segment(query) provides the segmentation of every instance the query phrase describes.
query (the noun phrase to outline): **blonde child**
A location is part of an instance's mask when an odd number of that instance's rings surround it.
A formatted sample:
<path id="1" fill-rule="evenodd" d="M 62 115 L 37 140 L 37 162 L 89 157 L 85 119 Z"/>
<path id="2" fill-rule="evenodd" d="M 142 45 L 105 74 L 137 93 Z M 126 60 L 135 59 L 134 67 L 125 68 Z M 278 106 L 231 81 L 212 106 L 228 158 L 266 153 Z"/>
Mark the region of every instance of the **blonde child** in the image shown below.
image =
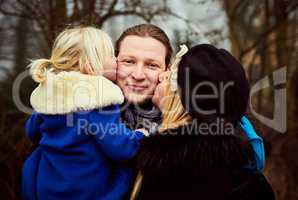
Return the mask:
<path id="1" fill-rule="evenodd" d="M 120 113 L 119 104 L 123 103 L 124 97 L 119 87 L 112 82 L 116 80 L 116 61 L 113 46 L 110 38 L 104 31 L 91 27 L 81 27 L 66 30 L 59 34 L 54 43 L 50 59 L 36 59 L 29 65 L 32 78 L 40 85 L 32 92 L 30 101 L 35 112 L 31 115 L 26 124 L 26 132 L 29 139 L 33 141 L 38 141 L 38 146 L 26 161 L 23 168 L 22 183 L 22 194 L 24 199 L 32 200 L 37 199 L 87 199 L 114 200 L 121 199 L 128 190 L 131 184 L 132 173 L 131 169 L 125 166 L 122 162 L 134 157 L 139 147 L 139 140 L 144 136 L 142 132 L 129 130 L 119 121 Z"/>

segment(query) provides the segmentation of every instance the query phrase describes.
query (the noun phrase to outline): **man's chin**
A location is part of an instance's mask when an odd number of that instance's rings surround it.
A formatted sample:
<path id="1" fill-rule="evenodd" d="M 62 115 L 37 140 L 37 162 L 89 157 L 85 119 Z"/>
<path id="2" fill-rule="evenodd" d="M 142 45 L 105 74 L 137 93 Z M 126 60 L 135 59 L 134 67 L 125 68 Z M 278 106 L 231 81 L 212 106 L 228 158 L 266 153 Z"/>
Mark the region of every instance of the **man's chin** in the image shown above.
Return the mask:
<path id="1" fill-rule="evenodd" d="M 128 103 L 135 104 L 142 104 L 152 100 L 152 96 L 150 95 L 144 95 L 134 94 L 130 94 L 126 96 L 126 99 Z"/>

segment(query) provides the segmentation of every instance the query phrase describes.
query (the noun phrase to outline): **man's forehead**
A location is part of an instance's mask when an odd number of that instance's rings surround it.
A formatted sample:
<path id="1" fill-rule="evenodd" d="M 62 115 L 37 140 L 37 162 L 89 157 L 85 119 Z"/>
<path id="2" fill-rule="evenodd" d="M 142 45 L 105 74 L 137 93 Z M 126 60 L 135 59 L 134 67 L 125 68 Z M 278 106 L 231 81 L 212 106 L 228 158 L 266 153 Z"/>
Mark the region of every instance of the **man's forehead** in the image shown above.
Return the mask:
<path id="1" fill-rule="evenodd" d="M 128 36 L 124 38 L 124 39 L 121 43 L 119 51 L 119 54 L 121 54 L 121 56 L 140 57 L 146 57 L 146 59 L 157 60 L 165 60 L 166 54 L 166 49 L 164 45 L 159 41 L 153 38 L 149 37 L 132 36 Z"/>

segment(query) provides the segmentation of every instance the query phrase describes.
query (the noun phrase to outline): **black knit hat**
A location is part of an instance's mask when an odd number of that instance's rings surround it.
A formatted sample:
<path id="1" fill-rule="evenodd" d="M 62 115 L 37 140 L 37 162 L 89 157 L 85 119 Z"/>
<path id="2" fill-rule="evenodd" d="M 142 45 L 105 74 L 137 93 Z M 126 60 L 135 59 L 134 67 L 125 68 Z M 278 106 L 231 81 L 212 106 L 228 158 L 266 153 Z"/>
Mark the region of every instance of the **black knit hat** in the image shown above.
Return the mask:
<path id="1" fill-rule="evenodd" d="M 191 116 L 204 122 L 213 122 L 220 118 L 224 119 L 227 122 L 237 123 L 246 112 L 249 96 L 249 85 L 243 67 L 230 53 L 223 49 L 218 49 L 210 44 L 202 44 L 193 47 L 183 56 L 178 68 L 178 83 L 180 90 L 180 95 L 183 106 L 189 112 Z"/>

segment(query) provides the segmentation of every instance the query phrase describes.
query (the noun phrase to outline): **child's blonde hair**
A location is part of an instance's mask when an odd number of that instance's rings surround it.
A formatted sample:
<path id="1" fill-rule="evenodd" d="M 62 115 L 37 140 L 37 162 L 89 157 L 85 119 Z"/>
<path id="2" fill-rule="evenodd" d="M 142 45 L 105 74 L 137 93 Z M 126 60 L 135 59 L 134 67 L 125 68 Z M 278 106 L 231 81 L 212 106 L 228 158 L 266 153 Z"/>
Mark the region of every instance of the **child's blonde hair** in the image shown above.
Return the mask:
<path id="1" fill-rule="evenodd" d="M 40 83 L 45 81 L 45 72 L 47 68 L 51 68 L 55 71 L 80 71 L 81 73 L 94 75 L 103 73 L 103 65 L 108 58 L 112 58 L 114 55 L 114 50 L 112 42 L 109 36 L 103 31 L 99 29 L 92 27 L 78 27 L 76 28 L 66 29 L 58 35 L 54 43 L 50 59 L 39 59 L 33 60 L 29 66 L 32 77 L 35 81 Z"/>

